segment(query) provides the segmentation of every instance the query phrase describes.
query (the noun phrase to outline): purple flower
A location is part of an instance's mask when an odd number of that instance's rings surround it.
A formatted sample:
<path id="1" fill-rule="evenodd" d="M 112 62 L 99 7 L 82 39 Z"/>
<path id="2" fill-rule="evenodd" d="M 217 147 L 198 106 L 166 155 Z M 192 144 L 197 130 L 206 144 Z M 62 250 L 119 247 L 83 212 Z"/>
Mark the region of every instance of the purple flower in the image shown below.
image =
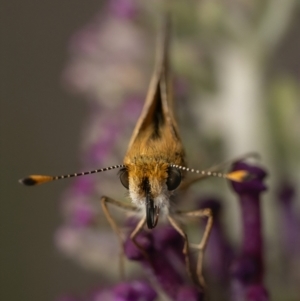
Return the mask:
<path id="1" fill-rule="evenodd" d="M 267 175 L 266 171 L 259 167 L 250 165 L 242 162 L 236 162 L 233 167 L 233 171 L 238 170 L 247 170 L 251 175 L 251 179 L 248 181 L 239 183 L 235 182 L 232 182 L 232 186 L 235 192 L 238 194 L 241 211 L 241 216 L 243 236 L 242 244 L 239 256 L 234 261 L 231 267 L 232 282 L 233 296 L 235 300 L 240 300 L 241 296 L 250 299 L 246 296 L 248 288 L 253 285 L 259 285 L 263 287 L 263 275 L 264 271 L 262 254 L 263 250 L 261 221 L 260 202 L 260 194 L 267 189 L 264 183 L 264 179 Z M 262 299 L 253 299 L 254 297 L 250 300 L 258 301 Z"/>
<path id="2" fill-rule="evenodd" d="M 137 9 L 137 5 L 135 0 L 110 0 L 109 2 L 109 6 L 110 10 L 114 16 L 124 19 L 130 19 L 134 18 L 137 14 L 138 13 Z"/>
<path id="3" fill-rule="evenodd" d="M 182 253 L 182 238 L 179 244 L 174 245 L 174 241 L 178 239 L 174 233 L 169 229 L 164 229 L 164 232 L 159 236 L 157 234 L 160 229 L 155 229 L 155 231 L 148 232 L 142 231 L 136 238 L 137 243 L 141 246 L 145 253 L 144 255 L 140 249 L 136 246 L 130 238 L 127 239 L 124 246 L 126 256 L 130 259 L 140 262 L 143 267 L 150 275 L 155 277 L 156 281 L 169 297 L 173 300 L 182 300 L 183 296 L 188 295 L 194 297 L 190 300 L 203 300 L 203 292 L 202 292 L 194 287 L 186 284 L 187 276 L 186 272 L 184 275 L 172 264 L 172 259 L 168 257 L 164 251 L 165 248 L 174 248 L 176 254 L 179 249 Z M 168 231 L 170 235 L 167 235 Z"/>
<path id="4" fill-rule="evenodd" d="M 112 133 L 110 137 L 108 133 L 107 132 L 107 136 L 103 138 L 90 147 L 89 153 L 87 157 L 88 161 L 94 162 L 98 164 L 104 164 L 105 160 L 106 159 L 107 159 L 112 150 L 115 143 L 115 140 Z"/>
<path id="5" fill-rule="evenodd" d="M 300 249 L 300 235 L 299 237 L 300 230 L 300 226 L 299 215 L 297 215 L 294 206 L 296 194 L 295 189 L 291 184 L 286 181 L 284 181 L 279 189 L 278 193 L 278 200 L 281 208 L 280 212 L 281 216 L 282 230 L 282 244 L 285 252 L 289 259 L 292 255 L 292 257 L 297 257 L 299 253 Z"/>
<path id="6" fill-rule="evenodd" d="M 96 213 L 94 208 L 89 200 L 94 191 L 95 179 L 89 176 L 82 176 L 74 179 L 72 185 L 66 193 L 63 199 L 62 207 L 65 215 L 67 219 L 71 226 L 80 227 L 92 224 L 94 220 Z"/>
<path id="7" fill-rule="evenodd" d="M 264 182 L 263 181 L 267 174 L 266 171 L 261 168 L 257 166 L 250 165 L 243 162 L 238 162 L 236 163 L 235 163 L 232 170 L 234 171 L 237 170 L 245 170 L 249 172 L 251 176 L 250 175 L 251 179 L 247 181 L 243 182 L 231 182 L 234 190 L 237 194 L 242 195 L 254 195 L 258 196 L 261 192 L 265 191 L 267 188 Z"/>
<path id="8" fill-rule="evenodd" d="M 204 300 L 203 294 L 197 289 L 194 287 L 190 285 L 182 285 L 178 290 L 177 295 L 175 300 L 178 301 L 199 301 Z"/>
<path id="9" fill-rule="evenodd" d="M 212 280 L 216 281 L 218 286 L 222 285 L 223 287 L 227 285 L 229 273 L 229 267 L 233 257 L 233 252 L 232 248 L 229 243 L 225 234 L 224 228 L 221 221 L 222 209 L 221 203 L 218 199 L 214 198 L 205 198 L 199 201 L 200 205 L 199 206 L 200 209 L 209 208 L 212 210 L 213 218 L 213 224 L 205 254 L 208 269 L 207 270 L 208 274 L 212 276 Z M 207 219 L 202 219 L 202 224 L 205 226 L 207 222 Z"/>
<path id="10" fill-rule="evenodd" d="M 126 116 L 126 122 L 130 121 L 134 123 L 136 122 L 142 109 L 143 104 L 143 100 L 139 97 L 131 97 L 133 98 L 128 98 L 122 105 L 122 106 L 120 110 L 121 114 L 120 118 Z"/>
<path id="11" fill-rule="evenodd" d="M 94 190 L 95 181 L 96 180 L 89 176 L 80 176 L 82 177 L 75 178 L 71 188 L 73 194 L 77 196 L 80 195 L 86 196 L 92 194 Z"/>
<path id="12" fill-rule="evenodd" d="M 246 293 L 246 295 L 247 301 L 268 301 L 269 299 L 268 293 L 263 285 L 257 284 L 259 285 L 251 285 L 247 288 Z"/>
<path id="13" fill-rule="evenodd" d="M 184 269 L 184 256 L 182 250 L 183 250 L 184 242 L 180 234 L 172 227 L 167 225 L 162 227 L 156 228 L 152 230 L 154 238 L 154 245 L 155 249 L 164 253 L 164 254 L 172 264 L 178 266 L 178 268 Z"/>
<path id="14" fill-rule="evenodd" d="M 101 300 L 110 301 L 115 301 L 112 289 L 110 288 L 97 288 L 99 289 L 94 289 L 88 296 L 85 301 L 103 301 Z"/>
<path id="15" fill-rule="evenodd" d="M 113 288 L 115 300 L 113 301 L 137 301 L 141 300 L 148 301 L 152 301 L 157 297 L 157 293 L 154 290 L 147 282 L 141 281 L 134 281 L 130 283 L 128 283 L 124 282 L 117 285 Z"/>
<path id="16" fill-rule="evenodd" d="M 71 225 L 76 226 L 86 226 L 92 224 L 95 219 L 95 212 L 92 206 L 86 201 L 81 201 L 83 202 L 77 202 L 73 208 L 72 210 L 71 221 Z"/>
<path id="17" fill-rule="evenodd" d="M 148 282 L 140 280 L 135 280 L 130 282 L 122 282 L 110 288 L 104 288 L 96 289 L 90 293 L 86 301 L 142 301 L 140 300 L 147 301 L 152 301 L 156 299 L 157 295 L 154 289 L 150 286 Z"/>

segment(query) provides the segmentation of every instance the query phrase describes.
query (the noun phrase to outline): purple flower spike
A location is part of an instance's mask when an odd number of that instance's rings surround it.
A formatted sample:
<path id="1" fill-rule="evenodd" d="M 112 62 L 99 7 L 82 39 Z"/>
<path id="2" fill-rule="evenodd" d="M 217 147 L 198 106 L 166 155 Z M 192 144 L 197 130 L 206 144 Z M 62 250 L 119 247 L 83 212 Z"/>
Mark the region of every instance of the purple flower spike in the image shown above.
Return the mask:
<path id="1" fill-rule="evenodd" d="M 142 100 L 138 97 L 132 97 L 125 100 L 120 110 L 122 113 L 120 117 L 121 118 L 125 116 L 126 116 L 126 122 L 129 118 L 130 121 L 135 122 L 141 112 L 142 108 Z"/>
<path id="2" fill-rule="evenodd" d="M 238 195 L 241 211 L 243 234 L 242 248 L 239 256 L 232 264 L 231 268 L 233 295 L 239 297 L 235 300 L 244 296 L 246 301 L 250 301 L 250 299 L 246 296 L 248 288 L 253 285 L 259 285 L 263 288 L 263 263 L 262 254 L 263 250 L 262 233 L 261 221 L 260 202 L 260 193 L 266 190 L 266 186 L 263 181 L 267 174 L 262 168 L 241 162 L 234 163 L 233 171 L 238 170 L 246 170 L 252 175 L 249 181 L 238 183 L 232 183 L 233 188 Z"/>
<path id="3" fill-rule="evenodd" d="M 114 16 L 125 19 L 130 19 L 135 17 L 137 13 L 137 8 L 135 2 L 135 0 L 110 0 L 110 9 Z"/>
<path id="4" fill-rule="evenodd" d="M 285 181 L 285 183 L 284 181 L 279 189 L 278 194 L 279 201 L 284 204 L 288 204 L 292 203 L 296 193 L 295 190 L 295 189 L 289 182 Z"/>
<path id="5" fill-rule="evenodd" d="M 253 257 L 249 256 L 243 254 L 243 255 L 234 261 L 231 266 L 231 273 L 234 278 L 238 279 L 241 283 L 246 284 L 248 284 L 254 282 L 258 276 L 257 275 L 261 276 L 261 262 L 260 258 Z"/>
<path id="6" fill-rule="evenodd" d="M 212 211 L 214 221 L 211 232 L 207 247 L 206 254 L 206 260 L 208 268 L 207 267 L 208 273 L 212 276 L 212 280 L 220 287 L 220 289 L 222 285 L 224 289 L 228 284 L 229 273 L 228 272 L 230 264 L 233 258 L 233 252 L 232 248 L 229 243 L 224 232 L 224 228 L 221 222 L 222 207 L 221 203 L 218 199 L 212 198 L 206 198 L 200 201 L 199 209 L 210 208 Z M 203 220 L 203 225 L 206 225 L 207 219 Z"/>
<path id="7" fill-rule="evenodd" d="M 94 189 L 95 181 L 92 177 L 86 176 L 81 176 L 83 177 L 79 177 L 74 180 L 74 183 L 71 189 L 72 189 L 72 193 L 73 193 L 77 196 L 79 195 L 88 196 L 93 193 Z"/>
<path id="8" fill-rule="evenodd" d="M 96 213 L 95 212 L 91 205 L 86 201 L 82 201 L 74 204 L 73 210 L 71 218 L 71 224 L 74 226 L 78 226 L 78 227 L 90 225 L 94 222 Z"/>
<path id="9" fill-rule="evenodd" d="M 148 283 L 141 281 L 135 281 L 131 283 L 126 283 L 124 282 L 117 285 L 115 287 L 113 290 L 114 292 L 114 301 L 141 301 L 139 300 L 148 301 L 152 301 L 157 297 L 157 293 L 154 290 Z"/>
<path id="10" fill-rule="evenodd" d="M 88 152 L 86 158 L 87 156 L 88 161 L 91 165 L 96 164 L 101 164 L 105 161 L 108 156 L 112 151 L 114 145 L 120 132 L 120 125 L 116 125 L 114 121 L 107 120 L 104 122 L 100 122 L 99 124 L 99 128 L 103 129 L 99 132 L 99 138 L 90 148 Z"/>
<path id="11" fill-rule="evenodd" d="M 145 263 L 148 262 L 144 257 L 142 253 L 139 249 L 130 238 L 128 238 L 125 243 L 124 247 L 127 258 L 133 260 L 144 262 L 145 260 Z M 153 251 L 153 238 L 151 234 L 149 233 L 143 232 L 137 236 L 136 241 L 139 245 L 147 254 L 151 254 Z"/>
<path id="12" fill-rule="evenodd" d="M 93 289 L 93 291 L 92 291 L 88 294 L 87 295 L 84 301 L 97 301 L 101 300 L 110 301 L 115 301 L 115 298 L 114 293 L 112 288 L 108 287 L 105 288 L 101 287 L 99 288 Z"/>
<path id="13" fill-rule="evenodd" d="M 176 301 L 200 301 L 204 300 L 204 293 L 198 290 L 194 287 L 188 286 L 181 286 L 179 290 L 176 299 Z"/>
<path id="14" fill-rule="evenodd" d="M 114 301 L 134 301 L 138 300 L 139 297 L 137 293 L 132 287 L 130 283 L 123 282 L 115 286 L 114 291 Z"/>
<path id="15" fill-rule="evenodd" d="M 143 281 L 140 281 L 136 280 L 138 281 L 133 281 L 132 284 L 133 289 L 139 293 L 140 299 L 139 299 L 140 301 L 142 295 L 145 298 L 142 300 L 146 301 L 150 301 L 155 300 L 156 296 L 157 298 L 157 293 L 147 282 Z"/>
<path id="16" fill-rule="evenodd" d="M 240 170 L 245 170 L 249 172 L 250 174 L 251 179 L 247 181 L 243 182 L 232 182 L 233 189 L 234 189 L 237 194 L 259 194 L 267 189 L 267 188 L 263 181 L 267 174 L 266 171 L 259 167 L 250 165 L 242 162 L 238 162 L 234 164 L 233 171 Z"/>
<path id="17" fill-rule="evenodd" d="M 147 259 L 131 240 L 128 238 L 126 242 L 124 247 L 126 256 L 132 260 L 139 261 L 142 265 L 151 275 L 155 277 L 157 282 L 165 292 L 172 300 L 176 300 L 180 292 L 180 288 L 185 287 L 184 279 L 174 266 L 168 259 L 164 252 L 156 247 L 155 239 L 153 232 L 149 232 L 143 231 L 137 236 L 136 240 L 139 245 L 143 248 L 149 258 Z M 195 300 L 203 300 L 199 298 Z"/>
<path id="18" fill-rule="evenodd" d="M 252 285 L 247 288 L 246 296 L 247 300 L 248 301 L 268 301 L 269 299 L 268 293 L 264 287 L 265 286 L 259 285 Z"/>
<path id="19" fill-rule="evenodd" d="M 170 259 L 174 262 L 175 258 L 179 259 L 183 264 L 184 260 L 184 256 L 182 251 L 184 245 L 184 241 L 182 237 L 173 227 L 169 226 L 162 226 L 164 227 L 157 228 L 153 230 L 154 242 L 155 249 L 160 250 Z"/>
<path id="20" fill-rule="evenodd" d="M 299 234 L 300 230 L 300 223 L 299 218 L 294 207 L 294 203 L 296 194 L 295 188 L 289 183 L 285 181 L 282 184 L 278 192 L 278 197 L 281 208 L 280 215 L 281 213 L 282 235 L 282 243 L 285 253 L 289 260 L 294 259 L 292 258 L 297 258 L 300 251 L 300 238 Z"/>

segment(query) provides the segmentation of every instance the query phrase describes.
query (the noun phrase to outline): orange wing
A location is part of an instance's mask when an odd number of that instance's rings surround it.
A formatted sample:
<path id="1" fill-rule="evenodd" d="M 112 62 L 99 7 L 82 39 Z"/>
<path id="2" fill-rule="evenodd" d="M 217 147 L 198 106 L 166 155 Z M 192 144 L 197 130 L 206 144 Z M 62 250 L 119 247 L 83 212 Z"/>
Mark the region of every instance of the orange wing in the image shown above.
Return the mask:
<path id="1" fill-rule="evenodd" d="M 177 123 L 173 111 L 173 102 L 171 81 L 169 75 L 169 56 L 170 24 L 169 18 L 167 18 L 162 35 L 161 35 L 156 58 L 156 62 L 154 71 L 148 90 L 144 106 L 142 110 L 141 115 L 136 125 L 130 140 L 126 156 L 124 162 L 126 164 L 126 158 L 133 155 L 132 153 L 138 152 L 147 145 L 155 143 L 156 146 L 162 144 L 157 150 L 160 151 L 166 146 L 171 146 L 166 148 L 166 151 L 170 152 L 170 148 L 177 153 L 177 157 L 176 162 L 181 165 L 183 162 L 184 153 L 182 143 L 179 135 Z M 182 157 L 182 159 L 178 161 L 178 155 Z"/>

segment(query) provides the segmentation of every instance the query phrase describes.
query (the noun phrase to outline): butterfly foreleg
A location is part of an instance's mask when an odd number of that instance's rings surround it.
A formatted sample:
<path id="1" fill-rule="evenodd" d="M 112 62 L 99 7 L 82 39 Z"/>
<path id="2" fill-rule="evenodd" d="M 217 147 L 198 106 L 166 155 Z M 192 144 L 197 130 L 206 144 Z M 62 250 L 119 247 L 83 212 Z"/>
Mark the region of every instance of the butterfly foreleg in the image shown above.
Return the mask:
<path id="1" fill-rule="evenodd" d="M 190 260 L 189 253 L 189 246 L 188 237 L 187 235 L 177 221 L 170 215 L 168 215 L 168 219 L 172 227 L 182 236 L 184 240 L 184 244 L 183 251 L 182 251 L 184 255 L 187 272 L 190 278 L 191 279 L 195 282 L 196 282 L 193 276 Z"/>
<path id="2" fill-rule="evenodd" d="M 213 217 L 211 209 L 208 208 L 197 210 L 185 212 L 180 211 L 176 211 L 176 214 L 183 216 L 190 217 L 207 217 L 207 221 L 203 235 L 201 240 L 199 244 L 194 244 L 189 246 L 196 249 L 199 251 L 197 261 L 197 267 L 196 272 L 198 280 L 201 286 L 205 288 L 205 281 L 203 275 L 203 262 L 205 249 L 207 245 L 210 233 L 212 228 L 213 222 Z"/>
<path id="3" fill-rule="evenodd" d="M 120 228 L 115 221 L 110 212 L 107 205 L 108 203 L 113 205 L 119 208 L 121 208 L 128 211 L 136 211 L 138 210 L 136 206 L 118 201 L 105 196 L 103 196 L 100 201 L 101 203 L 102 209 L 106 218 L 116 235 L 117 236 L 120 248 L 120 256 L 119 265 L 120 273 L 123 280 L 124 278 L 124 248 L 122 234 Z"/>

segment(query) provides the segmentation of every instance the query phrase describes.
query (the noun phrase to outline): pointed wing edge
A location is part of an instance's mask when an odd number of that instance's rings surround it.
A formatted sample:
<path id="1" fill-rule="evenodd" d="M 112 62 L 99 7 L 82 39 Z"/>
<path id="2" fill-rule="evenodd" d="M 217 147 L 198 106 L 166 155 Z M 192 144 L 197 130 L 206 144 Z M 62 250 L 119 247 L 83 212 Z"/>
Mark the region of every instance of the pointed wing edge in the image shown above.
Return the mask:
<path id="1" fill-rule="evenodd" d="M 163 111 L 166 118 L 167 122 L 175 126 L 175 131 L 177 131 L 177 123 L 176 123 L 172 113 L 172 101 L 170 93 L 171 89 L 171 84 L 169 80 L 169 76 L 168 72 L 169 68 L 169 61 L 168 59 L 170 39 L 170 18 L 168 14 L 164 20 L 163 28 L 162 33 L 159 37 L 154 70 L 150 83 L 143 108 L 140 116 L 135 127 L 128 146 L 128 151 L 131 147 L 139 134 L 141 130 L 145 125 L 147 121 L 147 117 L 151 115 L 156 105 L 155 100 L 155 96 L 159 87 L 161 90 L 161 95 Z"/>

